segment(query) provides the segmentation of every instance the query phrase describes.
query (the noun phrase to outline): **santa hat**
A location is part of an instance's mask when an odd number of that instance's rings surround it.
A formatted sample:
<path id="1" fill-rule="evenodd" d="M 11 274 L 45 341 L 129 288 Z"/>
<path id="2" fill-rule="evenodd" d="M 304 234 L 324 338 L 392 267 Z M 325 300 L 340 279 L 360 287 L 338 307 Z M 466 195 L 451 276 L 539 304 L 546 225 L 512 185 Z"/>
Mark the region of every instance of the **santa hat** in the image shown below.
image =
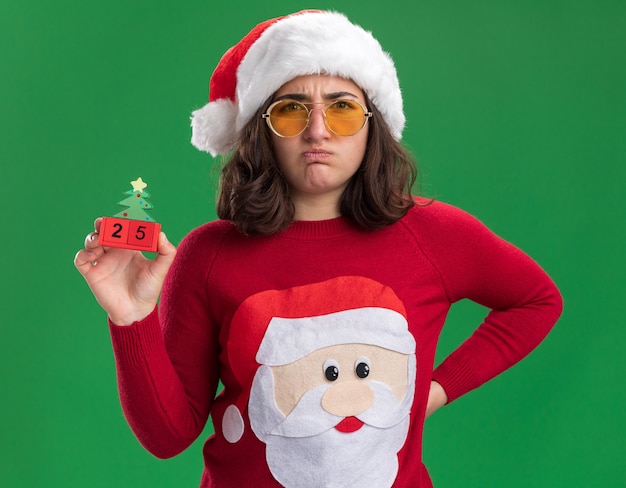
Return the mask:
<path id="1" fill-rule="evenodd" d="M 399 84 L 393 61 L 371 34 L 348 20 L 344 15 L 335 12 L 306 10 L 291 15 L 268 20 L 256 26 L 237 44 L 229 49 L 220 60 L 211 77 L 209 91 L 209 103 L 192 113 L 192 145 L 213 155 L 226 154 L 235 148 L 241 130 L 259 109 L 282 85 L 300 75 L 325 74 L 350 79 L 362 89 L 380 112 L 395 139 L 400 141 L 405 121 Z"/>
<path id="2" fill-rule="evenodd" d="M 277 365 L 288 364 L 319 349 L 333 345 L 358 343 L 375 345 L 407 355 L 415 354 L 415 340 L 409 331 L 404 305 L 392 289 L 368 278 L 353 276 L 345 276 L 318 283 L 281 290 L 270 290 L 251 296 L 241 304 L 231 322 L 226 349 L 233 375 L 241 389 L 238 399 L 226 408 L 222 420 L 222 433 L 229 442 L 237 442 L 244 433 L 244 423 L 242 413 L 246 408 L 254 375 L 260 365 Z"/>

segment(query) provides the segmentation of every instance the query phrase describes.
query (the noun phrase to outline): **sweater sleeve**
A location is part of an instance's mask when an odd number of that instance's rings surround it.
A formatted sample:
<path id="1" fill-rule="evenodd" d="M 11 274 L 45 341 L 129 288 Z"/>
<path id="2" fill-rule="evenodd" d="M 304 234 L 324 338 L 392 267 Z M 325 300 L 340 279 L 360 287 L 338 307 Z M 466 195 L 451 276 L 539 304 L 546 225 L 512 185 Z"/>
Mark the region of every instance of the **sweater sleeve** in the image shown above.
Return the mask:
<path id="1" fill-rule="evenodd" d="M 435 369 L 433 379 L 442 385 L 447 394 L 449 402 L 488 381 L 512 366 L 532 351 L 549 332 L 562 312 L 562 298 L 555 284 L 537 263 L 515 246 L 498 237 L 474 217 L 454 207 L 440 203 L 435 203 L 421 214 L 424 232 L 420 233 L 424 249 L 439 272 L 449 300 L 453 302 L 463 299 L 469 299 L 490 309 L 484 320 L 470 336 Z"/>
<path id="2" fill-rule="evenodd" d="M 159 308 L 143 320 L 130 326 L 119 326 L 109 323 L 116 363 L 120 401 L 129 425 L 142 445 L 154 455 L 160 458 L 172 457 L 187 448 L 201 433 L 207 420 L 218 382 L 218 350 L 217 327 L 212 323 L 206 292 L 206 278 L 213 254 L 210 243 L 202 242 L 201 232 L 194 231 L 179 246 L 176 257 L 164 284 Z"/>

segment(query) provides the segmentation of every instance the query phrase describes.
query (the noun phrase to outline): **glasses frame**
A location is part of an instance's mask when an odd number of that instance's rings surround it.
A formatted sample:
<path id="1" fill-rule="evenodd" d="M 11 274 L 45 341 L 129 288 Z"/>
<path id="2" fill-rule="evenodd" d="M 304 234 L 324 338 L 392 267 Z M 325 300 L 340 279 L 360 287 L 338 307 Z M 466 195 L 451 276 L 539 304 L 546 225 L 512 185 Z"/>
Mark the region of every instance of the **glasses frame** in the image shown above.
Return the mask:
<path id="1" fill-rule="evenodd" d="M 357 100 L 340 98 L 329 102 L 303 102 L 292 99 L 281 99 L 276 101 L 271 104 L 262 115 L 272 132 L 279 137 L 284 138 L 288 138 L 295 137 L 301 134 L 310 126 L 311 114 L 314 110 L 322 110 L 308 107 L 321 104 L 325 106 L 322 112 L 326 128 L 333 134 L 344 137 L 349 137 L 357 134 L 364 128 L 368 121 L 374 114 Z M 363 111 L 363 123 L 354 133 L 345 135 L 337 133 L 329 125 L 326 114 L 327 110 L 334 104 L 343 101 L 359 104 Z M 285 102 L 291 102 L 303 106 L 307 112 L 307 120 L 305 125 L 301 131 L 293 135 L 284 135 L 279 133 L 273 126 L 271 122 L 271 112 L 274 107 Z"/>

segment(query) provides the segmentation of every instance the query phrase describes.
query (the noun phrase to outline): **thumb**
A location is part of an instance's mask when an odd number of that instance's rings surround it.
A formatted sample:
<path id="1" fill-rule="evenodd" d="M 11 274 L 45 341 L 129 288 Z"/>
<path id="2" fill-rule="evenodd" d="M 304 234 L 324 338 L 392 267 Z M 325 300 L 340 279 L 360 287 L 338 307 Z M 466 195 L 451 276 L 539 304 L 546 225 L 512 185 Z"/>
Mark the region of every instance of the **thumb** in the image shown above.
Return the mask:
<path id="1" fill-rule="evenodd" d="M 164 232 L 160 232 L 157 248 L 158 253 L 156 257 L 153 261 L 153 272 L 162 279 L 164 278 L 176 255 L 176 250 L 175 245 L 171 244 Z"/>

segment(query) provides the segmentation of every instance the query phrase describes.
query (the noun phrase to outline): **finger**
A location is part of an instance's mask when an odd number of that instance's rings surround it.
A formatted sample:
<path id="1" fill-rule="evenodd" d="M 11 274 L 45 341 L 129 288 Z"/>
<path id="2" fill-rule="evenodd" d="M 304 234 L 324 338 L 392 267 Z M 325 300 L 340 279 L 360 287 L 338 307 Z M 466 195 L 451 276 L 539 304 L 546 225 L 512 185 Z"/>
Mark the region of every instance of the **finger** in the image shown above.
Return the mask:
<path id="1" fill-rule="evenodd" d="M 104 250 L 100 248 L 101 251 L 84 249 L 77 252 L 74 259 L 74 264 L 80 273 L 84 276 L 97 264 L 97 260 L 104 254 Z"/>
<path id="2" fill-rule="evenodd" d="M 92 232 L 86 236 L 85 243 L 85 249 L 92 250 L 98 247 L 99 247 L 99 234 L 96 232 Z"/>
<path id="3" fill-rule="evenodd" d="M 100 231 L 102 221 L 102 217 L 98 217 L 94 222 L 94 229 L 96 233 L 99 233 Z"/>

